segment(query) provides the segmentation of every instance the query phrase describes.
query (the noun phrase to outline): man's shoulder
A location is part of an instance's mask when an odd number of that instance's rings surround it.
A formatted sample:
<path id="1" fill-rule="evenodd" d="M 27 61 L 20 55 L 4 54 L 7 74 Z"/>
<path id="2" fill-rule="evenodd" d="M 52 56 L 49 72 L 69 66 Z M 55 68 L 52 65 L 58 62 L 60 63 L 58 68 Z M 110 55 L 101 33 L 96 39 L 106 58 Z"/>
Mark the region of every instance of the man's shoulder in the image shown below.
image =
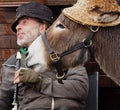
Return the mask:
<path id="1" fill-rule="evenodd" d="M 14 54 L 10 56 L 3 64 L 4 65 L 15 65 L 16 63 L 16 54 Z"/>

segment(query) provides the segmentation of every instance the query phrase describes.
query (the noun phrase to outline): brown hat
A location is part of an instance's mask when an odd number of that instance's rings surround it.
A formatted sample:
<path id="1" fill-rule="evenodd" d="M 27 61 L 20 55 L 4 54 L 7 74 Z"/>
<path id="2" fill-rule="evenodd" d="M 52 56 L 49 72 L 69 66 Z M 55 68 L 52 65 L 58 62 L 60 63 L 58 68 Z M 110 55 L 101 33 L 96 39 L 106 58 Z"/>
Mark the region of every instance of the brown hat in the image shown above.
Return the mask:
<path id="1" fill-rule="evenodd" d="M 84 25 L 101 26 L 103 27 L 108 26 L 114 26 L 120 24 L 120 19 L 119 14 L 120 14 L 119 10 L 120 12 L 120 7 L 117 2 L 116 0 L 78 0 L 77 3 L 72 6 L 73 7 L 66 8 L 63 10 L 63 14 L 70 19 L 78 23 L 80 23 Z"/>
<path id="2" fill-rule="evenodd" d="M 31 3 L 24 4 L 20 6 L 16 9 L 16 19 L 14 23 L 13 23 L 11 27 L 14 32 L 16 32 L 16 27 L 18 23 L 18 22 L 20 19 L 21 18 L 24 16 L 35 18 L 37 18 L 41 20 L 43 20 L 51 24 L 53 20 L 53 15 L 51 10 L 46 6 L 42 4 L 35 2 L 29 2 Z"/>

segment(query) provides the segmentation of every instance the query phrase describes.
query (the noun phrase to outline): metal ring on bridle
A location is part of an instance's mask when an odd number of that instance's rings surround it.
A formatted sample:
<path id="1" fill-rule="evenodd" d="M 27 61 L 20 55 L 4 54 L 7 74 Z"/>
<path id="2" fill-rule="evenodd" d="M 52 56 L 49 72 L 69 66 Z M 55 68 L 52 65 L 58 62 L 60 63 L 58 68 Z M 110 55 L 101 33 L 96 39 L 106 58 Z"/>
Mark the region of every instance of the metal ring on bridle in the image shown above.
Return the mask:
<path id="1" fill-rule="evenodd" d="M 56 77 L 58 79 L 63 79 L 64 78 L 66 74 L 65 73 L 61 76 L 57 75 L 59 74 L 57 72 Z"/>
<path id="2" fill-rule="evenodd" d="M 91 39 L 89 44 L 86 44 L 85 41 L 87 39 L 83 39 L 83 42 L 85 46 L 83 46 L 87 48 L 90 47 L 92 45 L 92 41 Z"/>
<path id="3" fill-rule="evenodd" d="M 90 30 L 93 32 L 97 32 L 99 29 L 99 27 L 97 26 L 90 26 Z"/>

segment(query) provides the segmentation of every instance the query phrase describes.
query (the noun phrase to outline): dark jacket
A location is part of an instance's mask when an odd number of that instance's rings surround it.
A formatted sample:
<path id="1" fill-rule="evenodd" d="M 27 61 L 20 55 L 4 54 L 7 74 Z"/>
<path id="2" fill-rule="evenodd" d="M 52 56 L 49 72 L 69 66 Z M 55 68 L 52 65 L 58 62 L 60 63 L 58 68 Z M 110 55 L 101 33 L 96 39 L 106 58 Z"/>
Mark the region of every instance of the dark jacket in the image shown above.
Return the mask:
<path id="1" fill-rule="evenodd" d="M 66 76 L 66 80 L 63 80 L 63 84 L 58 83 L 58 82 L 55 75 L 56 73 L 55 71 L 49 72 L 40 73 L 42 77 L 41 86 L 39 91 L 34 88 L 34 85 L 36 84 L 28 84 L 20 83 L 19 86 L 19 91 L 18 95 L 19 103 L 19 110 L 37 110 L 40 108 L 44 108 L 47 110 L 52 110 L 50 106 L 54 105 L 55 110 L 57 110 L 62 107 L 67 107 L 71 109 L 69 110 L 84 110 L 85 104 L 85 100 L 87 96 L 88 92 L 88 79 L 87 74 L 85 68 L 81 66 L 76 66 L 78 67 L 70 68 L 68 71 Z M 13 98 L 14 88 L 13 80 L 16 64 L 16 62 L 15 55 L 14 55 L 11 57 L 3 64 L 1 69 L 2 79 L 0 87 L 0 110 L 11 110 Z"/>

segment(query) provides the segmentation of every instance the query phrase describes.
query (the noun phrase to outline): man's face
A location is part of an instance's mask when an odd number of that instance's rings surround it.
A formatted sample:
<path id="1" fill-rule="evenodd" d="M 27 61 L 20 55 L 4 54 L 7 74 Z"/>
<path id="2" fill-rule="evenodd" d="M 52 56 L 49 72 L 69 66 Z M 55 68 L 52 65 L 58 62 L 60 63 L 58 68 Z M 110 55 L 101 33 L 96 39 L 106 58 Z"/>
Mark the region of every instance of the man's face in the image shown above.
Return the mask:
<path id="1" fill-rule="evenodd" d="M 26 17 L 21 18 L 18 22 L 18 25 L 16 26 L 17 34 L 17 44 L 20 46 L 29 46 L 40 34 L 40 23 L 39 23 L 34 19 Z"/>

